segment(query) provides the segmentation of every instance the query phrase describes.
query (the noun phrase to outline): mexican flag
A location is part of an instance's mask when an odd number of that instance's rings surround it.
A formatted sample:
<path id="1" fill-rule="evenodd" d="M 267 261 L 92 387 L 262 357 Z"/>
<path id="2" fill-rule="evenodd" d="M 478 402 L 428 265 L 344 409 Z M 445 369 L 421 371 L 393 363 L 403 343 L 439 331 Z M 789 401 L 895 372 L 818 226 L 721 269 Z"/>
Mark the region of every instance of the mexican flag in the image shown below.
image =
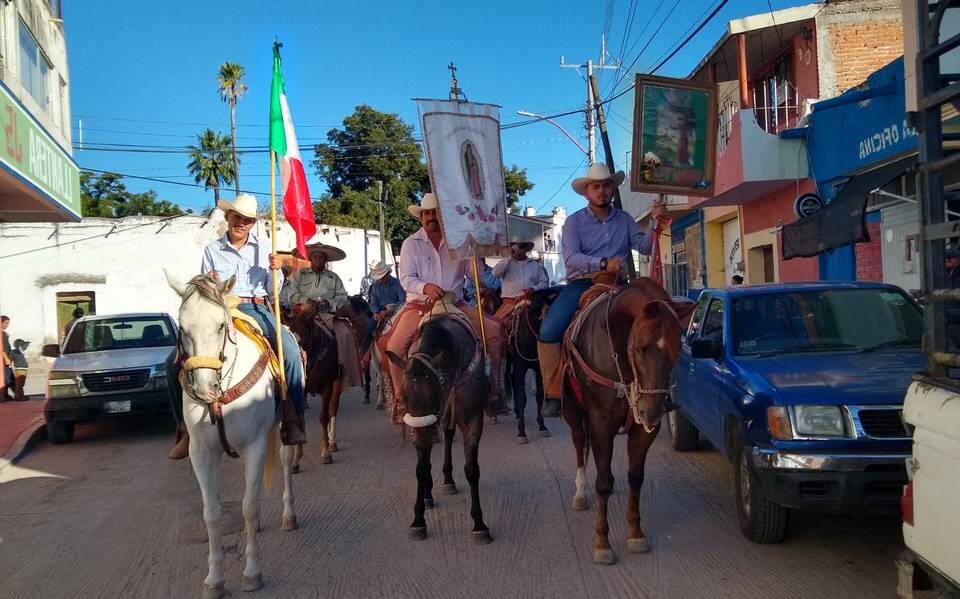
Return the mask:
<path id="1" fill-rule="evenodd" d="M 288 104 L 282 72 L 279 50 L 281 44 L 275 41 L 273 51 L 273 72 L 271 90 L 269 146 L 276 154 L 280 165 L 282 184 L 282 210 L 285 218 L 295 231 L 298 248 L 301 256 L 306 256 L 305 241 L 316 234 L 316 226 L 304 170 Z"/>

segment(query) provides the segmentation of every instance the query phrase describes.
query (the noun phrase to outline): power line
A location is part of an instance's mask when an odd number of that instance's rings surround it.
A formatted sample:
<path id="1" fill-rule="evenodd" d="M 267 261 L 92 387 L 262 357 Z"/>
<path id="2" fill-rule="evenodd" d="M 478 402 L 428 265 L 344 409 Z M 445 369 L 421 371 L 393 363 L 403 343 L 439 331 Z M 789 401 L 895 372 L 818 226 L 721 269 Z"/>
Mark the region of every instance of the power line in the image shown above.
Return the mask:
<path id="1" fill-rule="evenodd" d="M 580 171 L 587 159 L 587 155 L 584 155 L 577 167 L 573 169 L 573 170 L 570 174 L 551 196 L 535 210 L 538 213 L 553 200 L 574 176 L 574 175 Z"/>
<path id="2" fill-rule="evenodd" d="M 660 24 L 650 37 L 647 42 L 627 68 L 623 72 L 613 85 L 612 90 L 616 90 L 616 88 L 630 72 L 630 70 L 637 62 L 657 36 L 657 35 L 678 6 L 680 0 L 675 0 L 673 5 Z"/>
<path id="3" fill-rule="evenodd" d="M 710 22 L 728 2 L 730 0 L 720 0 L 719 4 L 712 11 L 707 18 L 700 23 L 693 32 L 688 35 L 681 44 L 680 44 L 664 58 L 657 63 L 649 72 L 653 75 L 670 60 Z"/>

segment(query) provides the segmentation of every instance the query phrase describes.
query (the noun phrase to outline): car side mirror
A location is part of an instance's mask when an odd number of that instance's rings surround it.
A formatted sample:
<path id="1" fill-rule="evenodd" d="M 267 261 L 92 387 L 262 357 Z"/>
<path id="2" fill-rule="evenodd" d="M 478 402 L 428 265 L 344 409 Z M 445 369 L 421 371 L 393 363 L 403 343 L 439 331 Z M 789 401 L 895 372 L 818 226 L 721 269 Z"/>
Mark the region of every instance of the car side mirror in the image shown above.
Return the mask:
<path id="1" fill-rule="evenodd" d="M 58 344 L 47 344 L 42 347 L 41 351 L 41 355 L 45 357 L 54 358 L 59 357 L 60 353 L 60 348 Z"/>
<path id="2" fill-rule="evenodd" d="M 713 339 L 704 339 L 694 339 L 691 345 L 691 354 L 694 359 L 720 359 L 722 345 L 717 341 Z"/>

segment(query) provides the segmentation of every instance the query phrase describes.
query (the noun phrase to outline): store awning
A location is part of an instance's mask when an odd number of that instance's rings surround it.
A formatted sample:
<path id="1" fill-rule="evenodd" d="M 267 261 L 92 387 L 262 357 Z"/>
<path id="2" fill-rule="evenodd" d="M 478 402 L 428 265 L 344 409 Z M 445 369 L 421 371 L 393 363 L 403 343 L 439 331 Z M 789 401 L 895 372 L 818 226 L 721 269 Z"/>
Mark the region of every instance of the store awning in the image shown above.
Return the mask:
<path id="1" fill-rule="evenodd" d="M 911 155 L 858 174 L 852 175 L 844 186 L 830 203 L 813 215 L 783 226 L 781 237 L 781 250 L 784 259 L 816 256 L 822 252 L 854 243 L 870 241 L 866 223 L 866 208 L 870 193 L 910 170 L 916 165 L 917 155 Z"/>

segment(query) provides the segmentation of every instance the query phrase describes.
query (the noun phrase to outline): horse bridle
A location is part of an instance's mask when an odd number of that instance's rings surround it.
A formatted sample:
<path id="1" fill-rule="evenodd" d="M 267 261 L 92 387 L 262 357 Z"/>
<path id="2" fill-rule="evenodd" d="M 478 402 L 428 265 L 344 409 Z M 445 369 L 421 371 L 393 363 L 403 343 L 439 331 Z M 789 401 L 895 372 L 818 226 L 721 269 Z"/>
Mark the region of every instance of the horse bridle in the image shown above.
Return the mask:
<path id="1" fill-rule="evenodd" d="M 442 401 L 437 415 L 437 422 L 449 425 L 454 423 L 455 394 L 467 379 L 471 375 L 476 371 L 483 355 L 479 343 L 476 343 L 474 355 L 466 368 L 460 371 L 451 383 L 447 385 L 447 377 L 431 363 L 428 355 L 422 352 L 416 352 L 409 355 L 409 360 L 415 360 L 420 363 L 436 378 L 441 389 L 447 387 L 446 399 Z"/>

